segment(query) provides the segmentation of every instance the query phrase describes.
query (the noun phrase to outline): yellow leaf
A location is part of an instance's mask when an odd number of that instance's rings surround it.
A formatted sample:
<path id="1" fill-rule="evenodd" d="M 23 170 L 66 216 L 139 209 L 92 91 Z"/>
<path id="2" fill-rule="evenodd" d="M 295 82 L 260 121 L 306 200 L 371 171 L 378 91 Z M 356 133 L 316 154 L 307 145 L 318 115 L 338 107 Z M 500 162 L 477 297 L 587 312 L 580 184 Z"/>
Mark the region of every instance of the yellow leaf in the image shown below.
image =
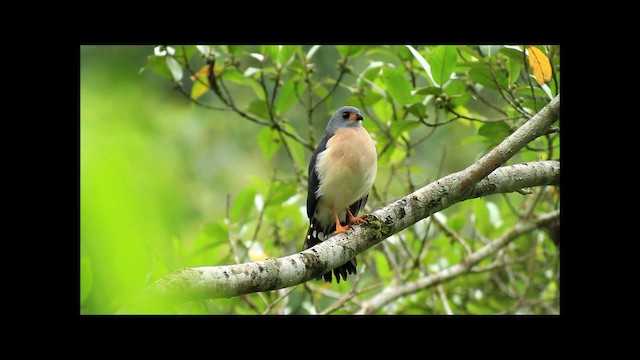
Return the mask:
<path id="1" fill-rule="evenodd" d="M 198 78 L 198 81 L 194 81 L 191 92 L 191 98 L 195 100 L 196 100 L 204 94 L 209 88 L 209 84 L 208 80 L 206 76 Z"/>
<path id="2" fill-rule="evenodd" d="M 191 80 L 195 82 L 196 78 L 205 77 L 208 75 L 209 69 L 210 64 L 205 64 L 200 70 L 190 77 Z"/>
<path id="3" fill-rule="evenodd" d="M 537 48 L 532 46 L 528 46 L 529 58 L 529 63 L 533 71 L 536 78 L 537 82 L 541 85 L 547 82 L 551 79 L 552 71 L 551 65 L 549 60 L 544 53 Z"/>
<path id="4" fill-rule="evenodd" d="M 213 71 L 215 76 L 219 76 L 224 70 L 224 66 L 220 65 L 215 65 L 214 67 L 214 71 Z"/>

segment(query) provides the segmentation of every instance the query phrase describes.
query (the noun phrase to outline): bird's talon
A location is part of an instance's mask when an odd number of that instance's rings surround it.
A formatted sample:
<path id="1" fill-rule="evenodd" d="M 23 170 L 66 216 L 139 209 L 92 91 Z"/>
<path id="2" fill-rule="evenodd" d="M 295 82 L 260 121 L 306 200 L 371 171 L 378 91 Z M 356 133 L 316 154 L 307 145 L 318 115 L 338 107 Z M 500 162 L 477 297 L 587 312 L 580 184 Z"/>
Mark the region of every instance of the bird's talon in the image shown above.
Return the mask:
<path id="1" fill-rule="evenodd" d="M 335 232 L 336 234 L 345 232 L 350 229 L 350 226 L 348 225 L 344 226 L 338 225 L 336 226 L 336 230 Z"/>

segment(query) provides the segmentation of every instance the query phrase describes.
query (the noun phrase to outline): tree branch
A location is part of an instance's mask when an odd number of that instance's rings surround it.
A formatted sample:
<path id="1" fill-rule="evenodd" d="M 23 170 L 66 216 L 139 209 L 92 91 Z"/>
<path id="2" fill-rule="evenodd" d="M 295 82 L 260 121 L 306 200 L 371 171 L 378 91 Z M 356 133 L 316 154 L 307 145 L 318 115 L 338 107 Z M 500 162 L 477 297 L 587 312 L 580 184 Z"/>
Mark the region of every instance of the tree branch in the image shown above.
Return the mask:
<path id="1" fill-rule="evenodd" d="M 395 287 L 388 287 L 382 292 L 362 303 L 362 307 L 358 314 L 371 314 L 390 302 L 402 296 L 408 295 L 440 284 L 455 277 L 467 272 L 475 265 L 485 258 L 493 254 L 507 245 L 521 235 L 529 232 L 545 224 L 558 219 L 560 214 L 559 210 L 554 211 L 540 216 L 536 219 L 531 221 L 520 221 L 511 229 L 502 236 L 492 241 L 477 251 L 464 258 L 460 263 L 452 266 L 439 272 L 411 282 Z"/>
<path id="2" fill-rule="evenodd" d="M 345 263 L 358 254 L 396 233 L 435 213 L 463 200 L 503 192 L 512 192 L 525 187 L 558 184 L 560 175 L 560 161 L 542 161 L 497 168 L 529 142 L 545 133 L 559 115 L 559 94 L 555 99 L 487 154 L 464 170 L 448 175 L 370 214 L 367 218 L 368 224 L 353 227 L 348 232 L 339 234 L 305 251 L 281 258 L 273 258 L 258 262 L 220 266 L 208 266 L 178 270 L 158 280 L 143 291 L 120 311 L 128 312 L 146 308 L 135 305 L 146 304 L 150 298 L 155 302 L 178 302 L 202 299 L 229 297 L 256 292 L 268 291 L 296 285 L 317 277 Z"/>

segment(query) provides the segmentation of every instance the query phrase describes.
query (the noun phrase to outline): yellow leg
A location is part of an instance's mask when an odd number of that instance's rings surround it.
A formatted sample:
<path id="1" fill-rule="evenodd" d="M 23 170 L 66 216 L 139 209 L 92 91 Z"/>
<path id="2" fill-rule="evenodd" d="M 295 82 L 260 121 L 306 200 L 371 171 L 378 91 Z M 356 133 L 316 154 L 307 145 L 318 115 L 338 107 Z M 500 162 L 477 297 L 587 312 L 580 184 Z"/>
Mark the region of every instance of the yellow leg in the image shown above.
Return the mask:
<path id="1" fill-rule="evenodd" d="M 336 223 L 336 233 L 340 233 L 345 232 L 351 227 L 349 225 L 342 227 L 338 218 L 337 212 L 334 208 L 332 212 Z"/>
<path id="2" fill-rule="evenodd" d="M 351 212 L 349 208 L 346 208 L 347 214 L 348 212 L 349 221 L 349 225 L 352 225 L 356 223 L 365 223 L 367 222 L 363 219 L 368 215 L 366 214 L 364 214 L 359 217 L 355 217 Z"/>

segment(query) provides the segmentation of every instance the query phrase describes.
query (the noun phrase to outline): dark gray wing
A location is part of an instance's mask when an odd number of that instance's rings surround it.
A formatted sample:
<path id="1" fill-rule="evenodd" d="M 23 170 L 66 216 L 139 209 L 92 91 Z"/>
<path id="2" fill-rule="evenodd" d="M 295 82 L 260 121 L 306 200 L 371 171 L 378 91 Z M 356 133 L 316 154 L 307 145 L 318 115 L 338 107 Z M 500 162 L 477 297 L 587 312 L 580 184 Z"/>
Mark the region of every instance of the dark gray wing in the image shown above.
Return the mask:
<path id="1" fill-rule="evenodd" d="M 307 206 L 307 214 L 309 219 L 311 219 L 315 213 L 316 208 L 319 198 L 316 198 L 316 192 L 319 187 L 319 181 L 317 173 L 315 168 L 316 164 L 317 156 L 326 149 L 326 145 L 328 140 L 332 135 L 333 133 L 328 134 L 324 133 L 322 138 L 320 142 L 316 148 L 311 158 L 308 169 L 308 183 Z"/>

